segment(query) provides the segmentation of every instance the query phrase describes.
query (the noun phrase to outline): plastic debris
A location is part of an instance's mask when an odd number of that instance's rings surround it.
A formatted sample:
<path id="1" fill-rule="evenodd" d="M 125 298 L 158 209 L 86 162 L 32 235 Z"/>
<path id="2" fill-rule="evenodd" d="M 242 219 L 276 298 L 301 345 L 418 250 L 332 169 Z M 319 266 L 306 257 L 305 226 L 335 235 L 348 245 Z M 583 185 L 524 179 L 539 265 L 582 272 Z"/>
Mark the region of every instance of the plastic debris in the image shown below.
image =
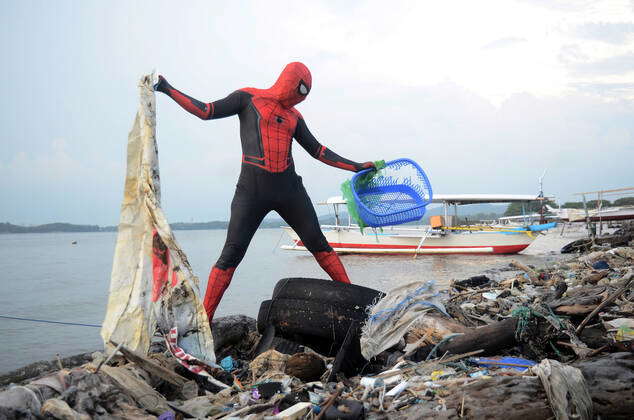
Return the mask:
<path id="1" fill-rule="evenodd" d="M 610 268 L 608 264 L 605 260 L 601 260 L 597 261 L 592 264 L 592 268 L 596 270 L 601 270 L 608 269 Z"/>
<path id="2" fill-rule="evenodd" d="M 498 358 L 475 358 L 474 360 L 479 366 L 492 367 L 505 368 L 509 368 L 514 369 L 520 371 L 524 371 L 532 366 L 536 365 L 536 362 L 529 360 L 521 358 L 511 357 L 502 357 Z"/>
<path id="3" fill-rule="evenodd" d="M 393 325 L 383 324 L 399 333 L 374 336 L 374 348 L 383 348 L 387 339 L 391 344 L 364 365 L 364 372 L 329 374 L 340 361 L 298 346 L 271 346 L 280 349 L 292 348 L 300 353 L 287 354 L 271 349 L 254 358 L 251 353 L 259 337 L 257 331 L 226 325 L 227 331 L 245 330 L 244 342 L 224 345 L 218 352 L 220 366 L 209 369 L 207 378 L 180 367 L 163 343 L 153 344 L 147 358 L 174 374 L 182 375 L 199 388 L 163 382 L 158 386 L 156 366 L 127 360 L 124 353 L 109 360 L 97 353 L 93 363 L 49 373 L 35 369 L 39 378 L 29 382 L 23 377 L 11 380 L 25 384 L 0 391 L 0 417 L 6 413 L 10 419 L 30 412 L 32 418 L 43 416 L 87 420 L 90 416 L 85 407 L 106 412 L 115 417 L 144 418 L 172 413 L 197 418 L 296 420 L 321 416 L 321 420 L 369 418 L 430 418 L 436 416 L 474 418 L 502 418 L 513 410 L 521 410 L 525 418 L 630 418 L 629 396 L 634 373 L 629 367 L 634 361 L 634 319 L 625 317 L 634 312 L 634 254 L 628 246 L 579 256 L 544 268 L 526 267 L 533 273 L 527 281 L 522 271 L 500 271 L 489 279 L 453 287 L 442 293 L 433 290 L 423 301 L 441 305 L 450 318 L 434 307 L 416 303 L 420 296 L 409 301 L 397 300 L 372 313 Z M 312 374 L 304 377 L 303 360 L 319 366 L 320 381 Z M 607 275 L 595 282 L 603 273 L 592 266 L 601 261 L 608 263 Z M 602 398 L 589 400 L 589 392 Z M 400 331 L 399 320 L 408 325 Z M 93 372 L 102 363 L 99 375 Z"/>
<path id="4" fill-rule="evenodd" d="M 221 360 L 220 365 L 224 370 L 230 372 L 235 368 L 233 359 L 231 356 L 227 356 Z"/>

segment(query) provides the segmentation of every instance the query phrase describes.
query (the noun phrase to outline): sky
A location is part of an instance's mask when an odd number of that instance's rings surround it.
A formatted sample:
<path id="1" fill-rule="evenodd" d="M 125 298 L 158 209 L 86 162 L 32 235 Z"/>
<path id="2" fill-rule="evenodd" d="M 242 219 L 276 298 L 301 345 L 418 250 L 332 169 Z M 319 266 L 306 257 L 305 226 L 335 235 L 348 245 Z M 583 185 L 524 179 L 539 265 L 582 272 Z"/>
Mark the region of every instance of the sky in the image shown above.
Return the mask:
<path id="1" fill-rule="evenodd" d="M 538 177 L 545 171 L 544 192 L 560 202 L 579 200 L 575 192 L 634 186 L 634 0 L 588 1 L 584 0 L 396 1 L 326 1 L 294 2 L 263 1 L 187 2 L 182 7 L 167 1 L 1 1 L 0 40 L 2 93 L 0 100 L 0 223 L 37 224 L 56 222 L 108 225 L 117 224 L 123 191 L 127 138 L 138 104 L 138 79 L 156 68 L 173 86 L 204 102 L 218 99 L 241 87 L 270 87 L 286 63 L 300 60 L 310 68 L 314 82 L 308 98 L 297 107 L 319 141 L 344 157 L 358 161 L 409 157 L 423 166 L 436 193 L 538 193 Z M 237 117 L 204 122 L 182 110 L 164 94 L 157 100 L 157 135 L 162 183 L 162 205 L 170 222 L 226 220 L 240 168 L 241 153 Z M 296 167 L 314 203 L 339 193 L 339 185 L 353 174 L 317 162 L 296 144 L 292 149 Z"/>

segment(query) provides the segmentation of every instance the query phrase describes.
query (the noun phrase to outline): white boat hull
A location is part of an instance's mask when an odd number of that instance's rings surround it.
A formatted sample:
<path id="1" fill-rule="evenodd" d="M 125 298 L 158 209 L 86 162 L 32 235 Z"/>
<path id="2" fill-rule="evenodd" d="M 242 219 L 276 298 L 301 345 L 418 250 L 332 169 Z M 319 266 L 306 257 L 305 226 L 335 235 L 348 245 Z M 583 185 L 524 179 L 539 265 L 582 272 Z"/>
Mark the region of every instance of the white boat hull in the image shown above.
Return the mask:
<path id="1" fill-rule="evenodd" d="M 339 253 L 380 254 L 514 254 L 520 252 L 530 245 L 535 238 L 534 234 L 523 232 L 477 231 L 451 232 L 429 234 L 427 229 L 415 228 L 384 228 L 382 232 L 366 229 L 365 234 L 361 234 L 360 230 L 355 227 L 338 227 L 340 228 L 322 229 L 325 236 L 332 248 Z M 296 233 L 289 227 L 284 227 L 285 232 L 290 236 L 293 244 L 282 246 L 282 249 L 289 250 L 307 251 Z"/>

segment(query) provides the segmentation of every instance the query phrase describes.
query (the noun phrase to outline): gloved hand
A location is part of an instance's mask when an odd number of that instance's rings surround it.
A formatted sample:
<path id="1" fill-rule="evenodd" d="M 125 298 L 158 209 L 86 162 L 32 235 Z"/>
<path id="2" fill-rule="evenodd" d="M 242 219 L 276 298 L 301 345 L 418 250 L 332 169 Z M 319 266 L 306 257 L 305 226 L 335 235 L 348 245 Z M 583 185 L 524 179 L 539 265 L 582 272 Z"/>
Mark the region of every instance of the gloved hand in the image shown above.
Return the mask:
<path id="1" fill-rule="evenodd" d="M 371 161 L 369 161 L 367 162 L 361 163 L 356 165 L 356 172 L 359 172 L 365 169 L 372 168 L 376 168 L 375 165 L 375 163 Z"/>
<path id="2" fill-rule="evenodd" d="M 162 75 L 158 75 L 158 82 L 153 85 L 154 92 L 155 91 L 159 91 L 165 93 L 167 93 L 167 89 L 172 87 Z"/>

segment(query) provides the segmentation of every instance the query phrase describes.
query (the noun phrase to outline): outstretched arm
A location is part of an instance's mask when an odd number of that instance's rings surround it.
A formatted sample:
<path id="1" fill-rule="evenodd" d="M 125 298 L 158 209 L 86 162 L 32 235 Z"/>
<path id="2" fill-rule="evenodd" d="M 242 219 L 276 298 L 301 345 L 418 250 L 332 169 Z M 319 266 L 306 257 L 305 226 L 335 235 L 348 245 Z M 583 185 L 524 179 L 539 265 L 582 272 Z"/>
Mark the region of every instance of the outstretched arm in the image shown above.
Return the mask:
<path id="1" fill-rule="evenodd" d="M 309 130 L 304 120 L 300 117 L 298 120 L 294 136 L 302 147 L 313 157 L 331 166 L 350 171 L 357 172 L 367 168 L 374 167 L 374 162 L 369 162 L 359 163 L 344 158 L 335 153 L 331 150 L 319 143 Z"/>
<path id="2" fill-rule="evenodd" d="M 246 93 L 239 91 L 234 92 L 223 99 L 208 103 L 204 103 L 189 96 L 172 87 L 169 83 L 163 76 L 159 76 L 159 82 L 154 86 L 154 90 L 162 92 L 170 97 L 184 109 L 190 113 L 204 120 L 222 118 L 240 113 L 244 103 L 243 98 Z"/>

